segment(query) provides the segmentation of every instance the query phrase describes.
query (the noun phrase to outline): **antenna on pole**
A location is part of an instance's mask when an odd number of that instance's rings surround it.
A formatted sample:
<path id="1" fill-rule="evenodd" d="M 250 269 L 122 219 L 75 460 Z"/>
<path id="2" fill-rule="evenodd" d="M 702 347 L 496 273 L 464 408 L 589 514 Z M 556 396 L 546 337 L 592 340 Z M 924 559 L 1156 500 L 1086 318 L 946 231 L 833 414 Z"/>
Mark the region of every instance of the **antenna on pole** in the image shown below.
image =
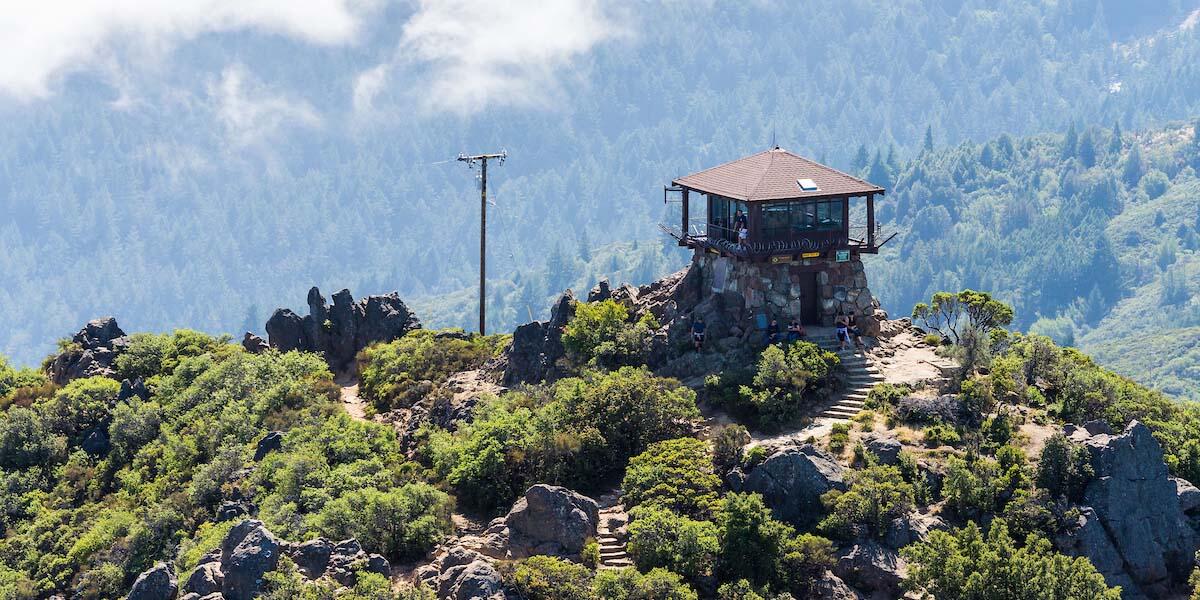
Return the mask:
<path id="1" fill-rule="evenodd" d="M 481 214 L 480 229 L 479 307 L 479 335 L 486 335 L 486 232 L 487 196 L 487 168 L 489 160 L 498 160 L 502 166 L 507 156 L 506 149 L 498 153 L 470 155 L 463 153 L 458 154 L 457 160 L 466 163 L 469 168 L 473 168 L 477 161 L 481 166 L 480 178 L 480 210 Z"/>

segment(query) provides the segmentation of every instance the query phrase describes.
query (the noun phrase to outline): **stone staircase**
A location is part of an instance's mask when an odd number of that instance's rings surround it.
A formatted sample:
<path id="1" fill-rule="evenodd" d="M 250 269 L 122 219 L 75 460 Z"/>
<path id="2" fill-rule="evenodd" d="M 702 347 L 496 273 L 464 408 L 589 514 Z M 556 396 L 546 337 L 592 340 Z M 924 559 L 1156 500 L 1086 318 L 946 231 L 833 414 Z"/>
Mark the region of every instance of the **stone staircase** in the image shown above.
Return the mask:
<path id="1" fill-rule="evenodd" d="M 598 569 L 613 569 L 634 566 L 626 551 L 626 543 L 628 539 L 628 533 L 627 526 L 629 518 L 624 506 L 619 501 L 620 492 L 616 491 L 602 496 L 599 500 L 600 508 L 596 540 L 599 546 L 600 558 Z"/>
<path id="2" fill-rule="evenodd" d="M 848 343 L 848 350 L 838 350 L 838 343 L 835 335 L 819 335 L 809 339 L 823 349 L 837 354 L 841 360 L 844 371 L 839 377 L 844 387 L 835 398 L 833 403 L 820 413 L 817 418 L 840 421 L 847 421 L 864 409 L 867 394 L 875 385 L 884 381 L 884 376 L 868 357 Z"/>

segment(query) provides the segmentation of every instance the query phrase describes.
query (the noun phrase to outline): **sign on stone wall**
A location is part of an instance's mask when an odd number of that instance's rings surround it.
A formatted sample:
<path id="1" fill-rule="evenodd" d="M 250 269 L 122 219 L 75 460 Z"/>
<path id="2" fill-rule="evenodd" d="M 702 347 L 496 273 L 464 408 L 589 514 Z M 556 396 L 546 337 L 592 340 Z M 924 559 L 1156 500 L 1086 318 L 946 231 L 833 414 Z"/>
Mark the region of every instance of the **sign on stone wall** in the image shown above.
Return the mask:
<path id="1" fill-rule="evenodd" d="M 841 263 L 850 261 L 850 250 L 846 249 L 837 250 L 835 254 L 835 261 Z"/>

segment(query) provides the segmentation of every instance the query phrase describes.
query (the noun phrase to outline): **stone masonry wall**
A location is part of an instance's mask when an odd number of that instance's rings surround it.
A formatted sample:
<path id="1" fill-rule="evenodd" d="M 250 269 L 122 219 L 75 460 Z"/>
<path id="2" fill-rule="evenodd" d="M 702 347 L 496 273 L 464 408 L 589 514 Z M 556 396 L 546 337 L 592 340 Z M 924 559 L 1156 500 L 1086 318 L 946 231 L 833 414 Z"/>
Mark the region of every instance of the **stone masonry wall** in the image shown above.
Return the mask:
<path id="1" fill-rule="evenodd" d="M 878 302 L 871 294 L 861 260 L 856 257 L 849 261 L 840 263 L 827 258 L 805 259 L 779 263 L 752 263 L 709 254 L 700 254 L 695 258 L 703 276 L 703 288 L 706 293 L 736 293 L 741 295 L 748 310 L 753 313 L 764 312 L 782 323 L 801 317 L 807 302 L 818 302 L 821 325 L 832 326 L 837 314 L 857 314 L 865 335 L 874 336 L 878 333 Z M 816 273 L 816 298 L 804 298 L 801 282 L 805 274 Z"/>

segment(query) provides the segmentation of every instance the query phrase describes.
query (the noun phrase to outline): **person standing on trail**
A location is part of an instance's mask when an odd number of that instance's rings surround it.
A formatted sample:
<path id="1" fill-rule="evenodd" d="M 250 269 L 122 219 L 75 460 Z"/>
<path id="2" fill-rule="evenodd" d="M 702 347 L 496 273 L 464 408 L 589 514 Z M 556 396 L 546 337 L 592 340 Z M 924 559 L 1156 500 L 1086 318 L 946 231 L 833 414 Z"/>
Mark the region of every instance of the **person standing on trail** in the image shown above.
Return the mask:
<path id="1" fill-rule="evenodd" d="M 705 324 L 702 317 L 697 317 L 692 324 L 692 338 L 696 351 L 701 351 L 705 338 Z"/>
<path id="2" fill-rule="evenodd" d="M 844 314 L 839 313 L 835 319 L 836 333 L 839 345 L 839 350 L 845 350 L 849 336 L 849 318 Z"/>

